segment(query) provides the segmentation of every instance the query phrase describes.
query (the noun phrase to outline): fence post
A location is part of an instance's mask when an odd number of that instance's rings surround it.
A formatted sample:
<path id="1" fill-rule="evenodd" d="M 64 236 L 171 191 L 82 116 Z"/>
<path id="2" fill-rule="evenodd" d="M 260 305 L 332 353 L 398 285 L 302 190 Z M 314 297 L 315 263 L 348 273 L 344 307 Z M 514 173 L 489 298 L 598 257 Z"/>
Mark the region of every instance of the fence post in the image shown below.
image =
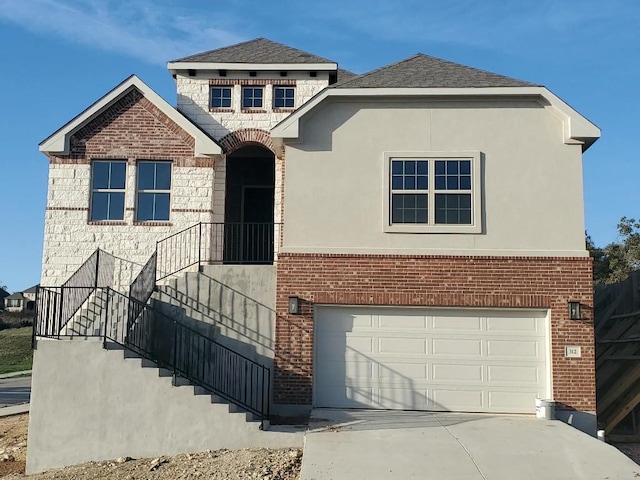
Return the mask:
<path id="1" fill-rule="evenodd" d="M 94 285 L 94 289 L 98 287 L 99 266 L 100 256 L 100 251 L 99 247 L 96 251 L 96 257 L 95 274 Z"/>
<path id="2" fill-rule="evenodd" d="M 39 312 L 42 310 L 39 306 L 39 301 L 41 300 L 40 295 L 40 286 L 36 287 L 35 310 L 35 315 L 32 327 L 32 333 L 31 346 L 32 350 L 35 349 L 36 336 L 36 332 L 37 326 L 39 322 Z"/>
<path id="3" fill-rule="evenodd" d="M 177 340 L 177 324 L 175 320 L 173 322 L 174 333 L 173 337 L 173 360 L 172 364 L 173 368 L 173 381 L 175 387 L 177 384 L 177 347 L 178 349 Z"/>
<path id="4" fill-rule="evenodd" d="M 198 236 L 198 270 L 200 270 L 201 262 L 201 254 L 202 234 L 202 222 L 199 222 L 198 225 L 199 229 Z"/>
<path id="5" fill-rule="evenodd" d="M 104 325 L 103 344 L 103 348 L 106 349 L 107 337 L 107 331 L 109 323 L 109 304 L 110 292 L 110 288 L 107 287 L 105 290 L 107 295 L 105 306 L 105 320 Z"/>
<path id="6" fill-rule="evenodd" d="M 61 287 L 60 298 L 60 308 L 58 318 L 58 324 L 56 329 L 57 331 L 57 335 L 58 341 L 60 338 L 60 334 L 62 326 L 62 321 L 64 306 L 64 288 L 66 287 Z"/>

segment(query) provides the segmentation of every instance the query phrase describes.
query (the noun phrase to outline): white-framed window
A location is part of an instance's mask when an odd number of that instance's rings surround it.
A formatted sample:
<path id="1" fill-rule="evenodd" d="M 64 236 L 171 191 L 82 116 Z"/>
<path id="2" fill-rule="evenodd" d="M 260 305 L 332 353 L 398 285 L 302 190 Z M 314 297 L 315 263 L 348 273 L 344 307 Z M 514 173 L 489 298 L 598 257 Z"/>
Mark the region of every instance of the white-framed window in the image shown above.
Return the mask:
<path id="1" fill-rule="evenodd" d="M 121 221 L 124 219 L 125 197 L 126 169 L 126 160 L 94 160 L 91 164 L 91 182 L 90 221 Z"/>
<path id="2" fill-rule="evenodd" d="M 232 100 L 233 86 L 215 86 L 211 87 L 210 94 L 210 108 L 231 108 Z"/>
<path id="3" fill-rule="evenodd" d="M 137 187 L 136 210 L 136 222 L 155 221 L 169 221 L 170 215 L 171 171 L 171 162 L 167 161 L 139 161 L 137 167 Z"/>
<path id="4" fill-rule="evenodd" d="M 481 209 L 480 152 L 388 152 L 384 154 L 385 164 L 385 211 L 382 230 L 392 233 L 478 233 L 482 231 L 481 218 Z"/>
<path id="5" fill-rule="evenodd" d="M 273 91 L 273 108 L 295 108 L 295 87 L 291 86 L 274 86 Z"/>
<path id="6" fill-rule="evenodd" d="M 20 307 L 22 302 L 20 299 L 9 299 L 7 300 L 6 301 L 6 306 L 9 307 Z"/>
<path id="7" fill-rule="evenodd" d="M 264 87 L 260 86 L 256 87 L 253 86 L 249 87 L 244 86 L 246 87 L 242 87 L 242 109 L 263 108 Z"/>

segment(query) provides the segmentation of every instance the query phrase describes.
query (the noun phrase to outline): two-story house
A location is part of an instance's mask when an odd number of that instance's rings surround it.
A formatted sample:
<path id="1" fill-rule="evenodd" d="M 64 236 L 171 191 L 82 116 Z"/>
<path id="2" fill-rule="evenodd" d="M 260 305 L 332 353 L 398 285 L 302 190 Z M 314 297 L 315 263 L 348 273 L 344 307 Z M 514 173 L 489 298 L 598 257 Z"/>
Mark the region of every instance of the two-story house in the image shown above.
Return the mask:
<path id="1" fill-rule="evenodd" d="M 582 155 L 600 136 L 599 129 L 544 87 L 420 54 L 359 76 L 340 69 L 337 63 L 262 38 L 168 62 L 178 92 L 176 109 L 132 75 L 40 144 L 50 165 L 38 336 L 59 341 L 37 341 L 28 468 L 33 471 L 76 461 L 135 454 L 159 454 L 194 449 L 298 442 L 265 430 L 250 435 L 237 425 L 190 415 L 198 409 L 170 389 L 158 394 L 157 378 L 145 378 L 101 346 L 119 345 L 257 416 L 305 414 L 315 407 L 422 410 L 533 414 L 536 397 L 556 401 L 558 417 L 595 432 L 595 407 L 591 264 L 584 242 Z M 89 427 L 103 434 L 100 449 L 91 449 L 78 433 Z M 66 422 L 64 440 L 52 451 L 51 439 L 61 439 L 54 417 Z M 79 336 L 99 338 L 102 342 L 63 341 Z M 152 420 L 157 418 L 172 435 L 165 436 Z"/>

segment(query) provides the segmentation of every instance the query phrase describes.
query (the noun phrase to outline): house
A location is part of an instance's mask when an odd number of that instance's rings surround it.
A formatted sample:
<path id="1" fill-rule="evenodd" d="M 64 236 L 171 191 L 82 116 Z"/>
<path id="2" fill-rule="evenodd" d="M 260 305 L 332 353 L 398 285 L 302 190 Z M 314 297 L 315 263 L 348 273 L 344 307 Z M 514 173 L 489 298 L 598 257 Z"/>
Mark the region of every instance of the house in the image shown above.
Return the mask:
<path id="1" fill-rule="evenodd" d="M 9 292 L 4 289 L 5 288 L 0 287 L 0 309 L 4 309 L 5 307 L 5 300 L 10 294 Z"/>
<path id="2" fill-rule="evenodd" d="M 305 414 L 313 407 L 396 409 L 533 414 L 536 397 L 555 400 L 558 417 L 592 433 L 596 431 L 591 263 L 584 241 L 582 154 L 600 137 L 600 130 L 545 87 L 420 54 L 358 76 L 344 70 L 335 62 L 262 38 L 168 62 L 178 92 L 176 109 L 133 75 L 39 144 L 50 163 L 49 185 L 33 386 L 28 470 L 32 471 L 90 459 L 180 452 L 187 449 L 286 444 L 300 440 L 272 431 L 246 432 L 240 423 L 229 424 L 229 411 L 240 408 L 261 418 Z M 182 389 L 159 387 L 160 379 L 132 366 L 114 346 L 130 351 L 173 373 L 176 386 L 184 379 L 231 405 L 222 417 L 196 407 L 194 397 L 178 397 Z M 87 432 L 101 432 L 99 446 L 86 441 Z"/>
<path id="3" fill-rule="evenodd" d="M 37 292 L 38 284 L 21 292 L 17 292 L 13 294 L 6 296 L 4 300 L 5 304 L 5 310 L 9 312 L 33 312 L 35 308 L 36 292 Z"/>

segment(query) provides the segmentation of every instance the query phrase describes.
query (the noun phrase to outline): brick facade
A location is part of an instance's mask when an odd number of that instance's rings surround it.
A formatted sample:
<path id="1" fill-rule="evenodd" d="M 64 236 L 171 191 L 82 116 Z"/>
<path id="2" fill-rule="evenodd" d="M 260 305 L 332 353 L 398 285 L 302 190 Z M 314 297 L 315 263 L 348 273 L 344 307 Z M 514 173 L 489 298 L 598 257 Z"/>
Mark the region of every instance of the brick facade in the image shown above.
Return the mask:
<path id="1" fill-rule="evenodd" d="M 276 329 L 274 389 L 274 403 L 308 405 L 312 403 L 313 369 L 313 304 L 506 308 L 543 308 L 551 311 L 552 387 L 554 400 L 568 408 L 585 411 L 595 411 L 595 379 L 592 307 L 593 303 L 592 276 L 592 263 L 589 257 L 564 258 L 558 257 L 489 257 L 310 254 L 280 253 L 277 266 Z M 568 320 L 568 301 L 580 301 L 584 312 L 582 321 Z M 288 296 L 297 296 L 303 299 L 302 315 L 288 315 Z M 565 345 L 580 345 L 582 358 L 564 358 Z"/>
<path id="2" fill-rule="evenodd" d="M 194 156 L 194 139 L 137 90 L 133 89 L 124 95 L 103 112 L 72 135 L 70 141 L 70 154 L 63 156 L 50 155 L 49 180 L 41 284 L 46 285 L 60 285 L 98 247 L 142 266 L 154 251 L 156 241 L 197 223 L 212 221 L 214 213 L 213 191 L 215 167 L 219 160 Z M 171 214 L 169 222 L 135 222 L 136 165 L 139 160 L 166 160 L 172 162 Z M 127 161 L 124 217 L 122 221 L 91 222 L 89 217 L 91 170 L 91 161 L 98 159 L 119 159 Z"/>

